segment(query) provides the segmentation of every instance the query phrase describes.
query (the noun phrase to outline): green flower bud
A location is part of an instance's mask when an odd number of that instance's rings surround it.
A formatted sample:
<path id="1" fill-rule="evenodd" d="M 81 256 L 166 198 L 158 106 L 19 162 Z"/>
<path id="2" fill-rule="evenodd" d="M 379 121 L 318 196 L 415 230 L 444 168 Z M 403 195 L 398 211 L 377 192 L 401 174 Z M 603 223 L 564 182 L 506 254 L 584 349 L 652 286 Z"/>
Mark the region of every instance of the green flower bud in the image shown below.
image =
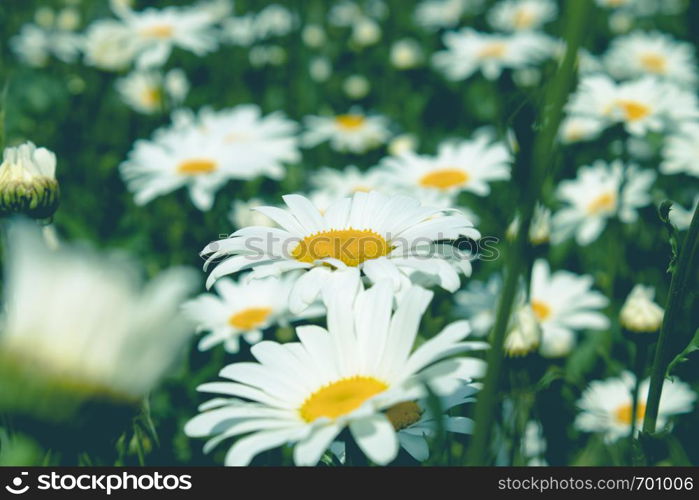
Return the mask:
<path id="1" fill-rule="evenodd" d="M 17 147 L 6 148 L 3 155 L 3 161 L 0 167 L 0 216 L 20 213 L 38 219 L 50 218 L 55 212 L 58 206 L 60 198 L 60 192 L 58 183 L 55 178 L 56 156 L 46 148 L 37 148 L 30 141 Z"/>

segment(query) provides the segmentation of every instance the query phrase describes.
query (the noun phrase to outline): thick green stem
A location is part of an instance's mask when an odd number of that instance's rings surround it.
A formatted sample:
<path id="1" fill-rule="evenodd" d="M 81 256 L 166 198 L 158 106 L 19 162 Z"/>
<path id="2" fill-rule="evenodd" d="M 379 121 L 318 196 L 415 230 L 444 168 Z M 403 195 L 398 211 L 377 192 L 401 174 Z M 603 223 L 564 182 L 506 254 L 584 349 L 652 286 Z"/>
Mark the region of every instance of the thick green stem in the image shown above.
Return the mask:
<path id="1" fill-rule="evenodd" d="M 530 227 L 535 205 L 540 196 L 546 179 L 553 173 L 554 155 L 554 148 L 564 106 L 575 76 L 575 66 L 579 47 L 587 25 L 586 21 L 591 5 L 591 0 L 576 0 L 566 3 L 565 26 L 567 49 L 563 62 L 555 75 L 547 92 L 543 107 L 542 122 L 542 129 L 535 141 L 531 160 L 530 181 L 524 196 L 521 211 L 521 221 L 515 241 L 509 253 L 504 286 L 490 340 L 491 344 L 487 357 L 487 370 L 482 391 L 479 396 L 475 412 L 475 426 L 473 440 L 467 455 L 467 465 L 486 465 L 488 461 L 490 439 L 495 410 L 498 402 L 498 390 L 504 354 L 503 344 L 519 282 L 524 266 Z"/>
<path id="2" fill-rule="evenodd" d="M 635 437 L 637 419 L 638 417 L 638 406 L 640 386 L 644 375 L 647 360 L 648 348 L 648 343 L 642 340 L 635 343 L 635 354 L 634 367 L 635 383 L 632 392 L 632 407 L 630 429 L 630 437 L 632 444 Z"/>
<path id="3" fill-rule="evenodd" d="M 670 337 L 676 334 L 676 326 L 681 315 L 683 303 L 688 282 L 694 275 L 694 265 L 695 257 L 699 249 L 699 205 L 695 210 L 687 235 L 679 253 L 679 258 L 673 273 L 665 311 L 665 315 L 657 343 L 651 374 L 650 385 L 643 428 L 643 432 L 649 434 L 655 433 L 659 407 L 663 384 L 670 361 L 670 354 L 668 350 Z"/>

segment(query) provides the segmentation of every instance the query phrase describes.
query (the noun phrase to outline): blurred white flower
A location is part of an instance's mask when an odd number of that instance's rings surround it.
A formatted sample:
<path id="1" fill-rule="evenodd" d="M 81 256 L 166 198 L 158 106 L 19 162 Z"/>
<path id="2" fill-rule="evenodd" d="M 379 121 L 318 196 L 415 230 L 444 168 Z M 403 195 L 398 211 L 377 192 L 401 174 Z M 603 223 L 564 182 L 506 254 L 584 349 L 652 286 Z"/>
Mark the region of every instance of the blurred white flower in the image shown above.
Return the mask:
<path id="1" fill-rule="evenodd" d="M 488 20 L 490 24 L 494 29 L 507 32 L 534 30 L 541 28 L 544 24 L 555 19 L 557 14 L 557 4 L 551 0 L 502 0 L 495 5 L 488 13 Z"/>
<path id="2" fill-rule="evenodd" d="M 575 426 L 579 431 L 598 433 L 602 434 L 606 443 L 611 443 L 630 435 L 633 410 L 632 391 L 635 385 L 635 376 L 629 372 L 623 372 L 620 377 L 591 382 L 577 403 L 580 411 L 575 421 Z M 665 379 L 657 415 L 657 428 L 662 429 L 669 425 L 670 419 L 677 415 L 691 412 L 697 396 L 687 384 L 676 379 Z M 646 405 L 649 389 L 649 380 L 647 379 L 640 384 L 638 404 L 636 410 L 636 433 L 642 427 L 646 411 Z"/>
<path id="3" fill-rule="evenodd" d="M 526 465 L 530 467 L 535 466 L 547 466 L 548 464 L 544 457 L 547 447 L 547 443 L 545 439 L 542 426 L 540 422 L 532 420 L 527 423 L 521 445 L 521 452 L 523 456 L 527 461 Z"/>
<path id="4" fill-rule="evenodd" d="M 635 78 L 647 75 L 653 76 L 682 85 L 692 86 L 697 83 L 696 61 L 693 46 L 686 42 L 677 41 L 667 34 L 656 32 L 645 33 L 640 31 L 614 39 L 604 59 L 605 64 L 611 75 L 618 79 Z"/>
<path id="5" fill-rule="evenodd" d="M 602 132 L 606 126 L 603 120 L 593 117 L 574 115 L 565 117 L 560 126 L 559 136 L 562 143 L 567 144 L 584 141 L 588 141 L 596 139 Z"/>
<path id="6" fill-rule="evenodd" d="M 481 33 L 469 28 L 464 28 L 459 31 L 449 32 L 442 37 L 447 49 L 433 54 L 433 63 L 448 79 L 457 81 L 467 79 L 479 70 L 489 81 L 498 78 L 504 69 L 516 69 L 536 65 L 553 54 L 554 44 L 550 38 L 537 32 L 525 32 L 508 35 Z"/>
<path id="7" fill-rule="evenodd" d="M 486 282 L 471 279 L 465 288 L 455 293 L 454 297 L 456 304 L 456 311 L 470 322 L 474 331 L 474 335 L 481 337 L 487 335 L 494 323 L 497 305 L 501 293 L 502 283 L 501 277 L 497 274 L 492 274 Z"/>
<path id="8" fill-rule="evenodd" d="M 310 61 L 309 66 L 309 73 L 312 79 L 317 82 L 324 82 L 331 76 L 332 72 L 332 67 L 331 63 L 329 59 L 325 57 L 315 57 Z"/>
<path id="9" fill-rule="evenodd" d="M 356 100 L 364 98 L 369 92 L 371 88 L 369 80 L 362 75 L 351 75 L 345 79 L 343 83 L 343 90 L 348 97 Z"/>
<path id="10" fill-rule="evenodd" d="M 660 172 L 667 175 L 670 175 L 682 173 L 696 177 L 699 177 L 699 123 L 687 123 L 682 126 L 678 132 L 667 137 L 663 149 L 663 161 L 660 166 Z"/>
<path id="11" fill-rule="evenodd" d="M 671 222 L 676 226 L 678 230 L 683 231 L 688 229 L 691 223 L 692 218 L 697 206 L 699 205 L 699 195 L 696 195 L 692 204 L 688 210 L 676 203 L 673 203 L 669 217 Z"/>
<path id="12" fill-rule="evenodd" d="M 619 161 L 608 164 L 603 161 L 597 161 L 591 166 L 585 166 L 579 169 L 576 180 L 565 180 L 560 183 L 557 190 L 557 197 L 568 205 L 554 214 L 552 239 L 556 243 L 568 238 L 574 232 L 578 244 L 587 245 L 596 240 L 605 228 L 608 218 L 617 217 L 624 223 L 632 223 L 639 217 L 636 210 L 651 203 L 650 188 L 657 176 L 653 170 L 641 170 L 633 165 L 626 167 Z"/>
<path id="13" fill-rule="evenodd" d="M 358 46 L 361 47 L 372 45 L 378 42 L 381 38 L 382 33 L 380 25 L 372 19 L 367 17 L 362 17 L 354 22 L 352 26 L 351 41 Z"/>
<path id="14" fill-rule="evenodd" d="M 518 307 L 513 313 L 511 319 L 511 323 L 504 341 L 504 349 L 507 356 L 512 357 L 521 357 L 531 353 L 537 349 L 541 342 L 541 329 L 539 325 L 538 319 L 530 305 L 526 304 Z"/>
<path id="15" fill-rule="evenodd" d="M 416 151 L 418 144 L 418 140 L 416 136 L 412 134 L 400 134 L 392 139 L 389 143 L 388 148 L 389 155 L 397 156 Z"/>
<path id="16" fill-rule="evenodd" d="M 364 172 L 360 171 L 356 166 L 350 165 L 341 170 L 326 168 L 315 171 L 310 179 L 313 189 L 308 196 L 317 208 L 324 212 L 333 203 L 343 198 L 351 196 L 357 192 L 382 191 L 385 186 L 381 172 L 374 168 Z"/>
<path id="17" fill-rule="evenodd" d="M 305 45 L 312 48 L 318 48 L 324 45 L 326 41 L 327 37 L 325 31 L 321 25 L 313 24 L 306 24 L 303 29 L 301 33 L 302 39 Z"/>
<path id="18" fill-rule="evenodd" d="M 55 57 L 63 62 L 72 63 L 77 60 L 83 43 L 82 37 L 72 31 L 53 26 L 45 27 L 29 23 L 24 25 L 19 33 L 10 39 L 10 44 L 13 50 L 22 62 L 31 66 L 41 67 L 47 64 L 51 56 Z"/>
<path id="19" fill-rule="evenodd" d="M 462 17 L 466 14 L 474 14 L 480 11 L 483 1 L 481 0 L 423 0 L 416 6 L 414 17 L 416 23 L 425 29 L 435 31 L 442 28 L 452 28 L 458 25 Z"/>
<path id="20" fill-rule="evenodd" d="M 540 258 L 533 265 L 530 289 L 529 304 L 542 330 L 541 355 L 548 357 L 562 357 L 569 353 L 575 342 L 574 332 L 581 330 L 604 330 L 609 327 L 610 321 L 601 310 L 608 305 L 608 299 L 599 292 L 592 290 L 593 278 L 587 275 L 577 275 L 571 272 L 562 270 L 551 273 L 548 262 Z"/>
<path id="21" fill-rule="evenodd" d="M 81 21 L 81 17 L 80 12 L 76 8 L 66 7 L 60 11 L 56 17 L 55 23 L 56 27 L 60 30 L 67 31 L 73 31 L 77 30 L 80 25 Z"/>
<path id="22" fill-rule="evenodd" d="M 67 247 L 52 251 L 46 247 L 39 229 L 26 223 L 14 223 L 8 233 L 5 278 L 5 314 L 0 339 L 0 355 L 32 366 L 31 376 L 47 379 L 47 384 L 88 398 L 92 396 L 125 398 L 130 401 L 137 401 L 151 390 L 172 365 L 190 337 L 192 329 L 179 312 L 180 305 L 195 288 L 197 280 L 193 270 L 175 269 L 165 272 L 144 287 L 133 263 L 117 256 L 103 256 L 83 248 Z M 53 408 L 61 414 L 66 408 Z"/>
<path id="23" fill-rule="evenodd" d="M 174 69 L 163 75 L 160 71 L 150 70 L 137 70 L 116 81 L 116 87 L 123 101 L 130 107 L 140 113 L 150 114 L 165 110 L 165 105 L 176 106 L 182 103 L 189 89 L 189 84 L 183 71 L 179 69 Z"/>
<path id="24" fill-rule="evenodd" d="M 529 242 L 533 245 L 541 245 L 549 242 L 551 235 L 551 212 L 548 208 L 541 204 L 537 203 L 533 214 L 529 230 Z M 510 240 L 514 240 L 519 230 L 520 220 L 519 215 L 517 215 L 506 231 L 506 235 Z"/>
<path id="25" fill-rule="evenodd" d="M 285 49 L 278 45 L 260 45 L 252 47 L 249 51 L 248 55 L 250 62 L 253 67 L 262 67 L 267 65 L 272 66 L 278 66 L 283 64 L 287 59 L 287 54 Z"/>
<path id="26" fill-rule="evenodd" d="M 634 286 L 626 300 L 620 312 L 620 322 L 622 327 L 629 331 L 637 333 L 651 333 L 659 331 L 663 321 L 664 311 L 660 306 L 653 301 L 655 292 L 652 287 L 646 287 L 639 284 Z"/>
<path id="27" fill-rule="evenodd" d="M 128 67 L 134 61 L 138 48 L 137 40 L 133 37 L 130 29 L 121 22 L 109 19 L 95 21 L 88 27 L 84 42 L 85 64 L 109 71 L 119 71 Z"/>
<path id="28" fill-rule="evenodd" d="M 420 45 L 416 40 L 409 38 L 403 38 L 393 43 L 390 50 L 390 60 L 393 66 L 398 69 L 411 69 L 420 65 L 424 58 L 423 50 Z"/>
<path id="29" fill-rule="evenodd" d="M 247 201 L 237 199 L 233 201 L 228 217 L 232 224 L 238 229 L 250 226 L 260 226 L 275 227 L 276 225 L 271 219 L 254 209 L 261 206 L 267 206 L 268 204 L 257 198 L 253 198 Z"/>
<path id="30" fill-rule="evenodd" d="M 386 117 L 378 115 L 368 115 L 357 109 L 352 109 L 348 113 L 334 116 L 307 116 L 304 120 L 306 130 L 301 139 L 302 146 L 312 147 L 329 140 L 331 148 L 339 152 L 348 152 L 360 154 L 386 143 L 390 137 L 389 122 Z"/>

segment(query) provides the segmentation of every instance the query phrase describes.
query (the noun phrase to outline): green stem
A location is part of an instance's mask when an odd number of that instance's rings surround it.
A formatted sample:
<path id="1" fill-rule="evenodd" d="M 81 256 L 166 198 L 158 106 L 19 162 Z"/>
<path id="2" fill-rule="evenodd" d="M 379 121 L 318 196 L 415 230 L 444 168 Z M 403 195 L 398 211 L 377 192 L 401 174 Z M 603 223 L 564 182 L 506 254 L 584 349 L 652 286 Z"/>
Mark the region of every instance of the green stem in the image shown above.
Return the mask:
<path id="1" fill-rule="evenodd" d="M 524 195 L 520 224 L 516 239 L 511 249 L 507 265 L 505 282 L 490 340 L 491 346 L 487 355 L 487 370 L 482 391 L 479 396 L 475 412 L 475 426 L 473 440 L 468 451 L 466 463 L 470 465 L 486 465 L 488 461 L 490 439 L 495 411 L 498 401 L 499 384 L 504 355 L 503 344 L 513 304 L 518 288 L 519 279 L 522 273 L 528 242 L 528 236 L 535 204 L 541 194 L 544 182 L 553 171 L 554 148 L 564 106 L 575 76 L 574 69 L 579 47 L 587 26 L 587 19 L 591 5 L 591 0 L 578 0 L 566 3 L 565 26 L 564 33 L 568 33 L 566 54 L 560 67 L 555 75 L 547 92 L 544 108 L 543 126 L 534 144 L 530 182 L 527 190 Z"/>
<path id="2" fill-rule="evenodd" d="M 648 355 L 648 342 L 641 340 L 635 343 L 635 353 L 634 368 L 635 382 L 632 394 L 632 405 L 630 429 L 630 440 L 633 448 L 633 443 L 635 436 L 637 417 L 638 419 L 638 406 L 640 386 L 645 372 L 645 367 Z"/>
<path id="3" fill-rule="evenodd" d="M 669 362 L 670 362 L 668 348 L 670 336 L 677 330 L 676 326 L 680 317 L 688 281 L 693 277 L 693 262 L 699 249 L 699 205 L 695 210 L 687 235 L 680 251 L 677 265 L 673 272 L 665 311 L 665 315 L 658 340 L 651 372 L 650 385 L 643 428 L 643 432 L 649 434 L 655 434 L 659 407 L 663 384 Z"/>

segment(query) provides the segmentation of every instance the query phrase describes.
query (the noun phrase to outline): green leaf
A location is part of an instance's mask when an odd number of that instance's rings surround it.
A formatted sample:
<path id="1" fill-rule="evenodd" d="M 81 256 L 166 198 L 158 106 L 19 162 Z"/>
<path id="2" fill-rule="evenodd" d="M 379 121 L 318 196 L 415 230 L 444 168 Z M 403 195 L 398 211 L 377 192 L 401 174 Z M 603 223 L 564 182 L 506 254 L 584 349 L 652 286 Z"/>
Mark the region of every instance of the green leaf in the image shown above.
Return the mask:
<path id="1" fill-rule="evenodd" d="M 671 248 L 672 255 L 667 271 L 669 273 L 674 273 L 678 257 L 678 245 L 677 230 L 670 220 L 669 216 L 672 208 L 673 202 L 669 200 L 665 200 L 660 204 L 658 211 L 659 217 L 669 232 L 669 241 Z"/>
<path id="2" fill-rule="evenodd" d="M 681 364 L 687 361 L 689 356 L 692 352 L 699 351 L 699 330 L 698 328 L 692 339 L 686 348 L 679 354 L 675 357 L 668 367 L 667 374 L 671 376 L 676 367 Z"/>

